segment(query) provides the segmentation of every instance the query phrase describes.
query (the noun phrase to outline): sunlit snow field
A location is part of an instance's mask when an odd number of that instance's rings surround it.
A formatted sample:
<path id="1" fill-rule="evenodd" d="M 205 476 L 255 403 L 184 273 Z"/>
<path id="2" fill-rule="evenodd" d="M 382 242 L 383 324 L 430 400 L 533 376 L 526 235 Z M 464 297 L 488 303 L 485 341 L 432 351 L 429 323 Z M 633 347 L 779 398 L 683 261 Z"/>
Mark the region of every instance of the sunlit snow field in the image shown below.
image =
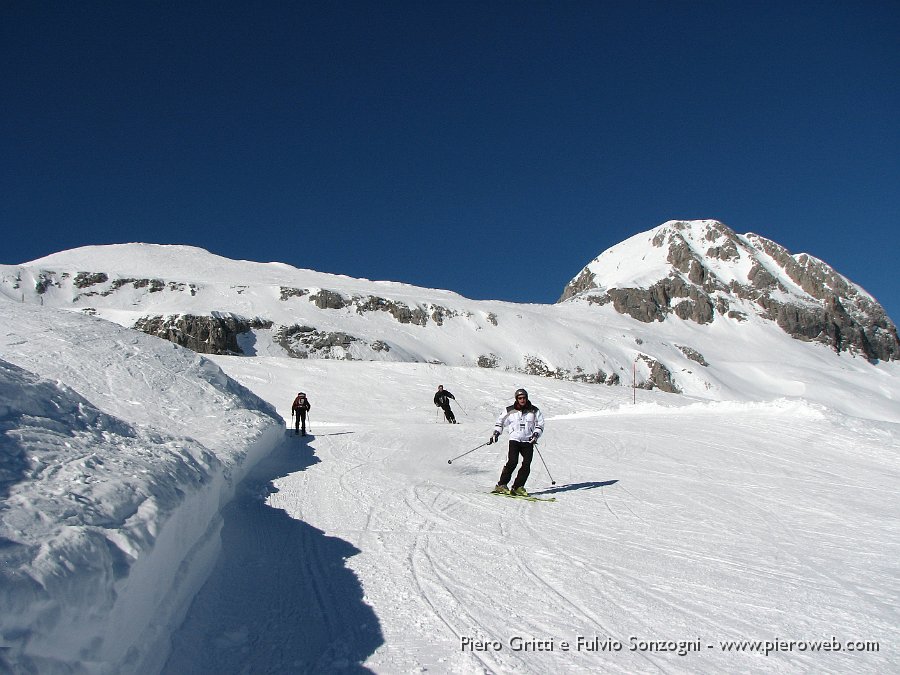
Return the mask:
<path id="1" fill-rule="evenodd" d="M 225 260 L 195 248 L 131 244 L 67 251 L 27 266 L 0 268 L 0 671 L 73 674 L 361 672 L 551 673 L 576 672 L 900 672 L 900 362 L 870 362 L 856 354 L 796 340 L 750 309 L 742 322 L 720 316 L 706 325 L 671 318 L 648 325 L 582 300 L 547 306 L 470 300 L 446 291 L 327 275 L 280 265 Z M 314 325 L 325 334 L 346 331 L 358 339 L 330 356 L 379 361 L 288 359 L 272 327 L 241 334 L 245 356 L 203 356 L 129 328 L 140 316 L 189 313 L 270 317 L 276 325 Z M 524 502 L 489 494 L 504 462 L 506 443 L 483 447 L 495 419 L 522 386 L 547 418 L 527 488 L 550 502 Z M 310 297 L 322 289 L 402 301 L 445 317 L 419 325 L 401 322 L 388 312 L 321 308 Z M 537 354 L 550 373 L 618 376 L 618 387 L 518 374 Z M 649 354 L 667 363 L 682 395 L 630 388 L 650 377 Z M 290 403 L 301 389 L 310 397 L 309 437 L 291 434 Z M 439 383 L 454 393 L 458 425 L 447 425 L 431 400 Z M 113 277 L 85 287 L 74 282 L 82 271 L 104 269 Z M 147 277 L 166 279 L 155 293 Z"/>
<path id="2" fill-rule="evenodd" d="M 166 672 L 331 669 L 359 662 L 377 672 L 576 672 L 597 669 L 616 672 L 765 671 L 887 672 L 897 667 L 898 541 L 898 424 L 860 420 L 802 401 L 782 399 L 764 403 L 697 402 L 671 395 L 630 390 L 427 365 L 371 364 L 215 357 L 214 361 L 289 418 L 292 395 L 303 389 L 312 400 L 310 437 L 286 436 L 285 444 L 244 488 L 244 506 L 226 513 L 224 557 L 177 636 Z M 486 441 L 497 412 L 523 384 L 547 417 L 547 428 L 528 486 L 533 494 L 557 497 L 556 503 L 524 503 L 487 494 L 502 467 L 505 445 L 484 447 L 449 464 L 448 460 Z M 459 426 L 444 424 L 430 400 L 439 383 L 456 394 Z M 727 651 L 727 641 L 760 641 L 771 653 Z M 843 651 L 813 651 L 822 640 Z M 848 652 L 856 646 L 879 651 Z"/>

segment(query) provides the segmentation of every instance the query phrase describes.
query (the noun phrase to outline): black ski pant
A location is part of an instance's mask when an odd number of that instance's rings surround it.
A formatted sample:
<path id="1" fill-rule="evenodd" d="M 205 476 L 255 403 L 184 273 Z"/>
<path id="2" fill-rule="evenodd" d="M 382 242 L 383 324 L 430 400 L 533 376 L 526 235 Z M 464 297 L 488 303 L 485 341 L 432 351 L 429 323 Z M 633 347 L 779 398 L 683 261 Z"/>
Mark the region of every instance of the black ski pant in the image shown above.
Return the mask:
<path id="1" fill-rule="evenodd" d="M 499 482 L 500 485 L 508 485 L 514 471 L 518 462 L 519 454 L 522 458 L 522 463 L 516 476 L 515 482 L 509 489 L 513 489 L 524 486 L 530 474 L 530 467 L 534 452 L 534 444 L 529 442 L 523 442 L 510 440 L 509 444 L 508 457 L 507 462 L 502 471 Z"/>
<path id="2" fill-rule="evenodd" d="M 302 432 L 304 434 L 306 433 L 305 428 L 306 417 L 306 413 L 305 409 L 300 411 L 296 411 L 295 420 L 295 432 L 298 433 Z"/>
<path id="3" fill-rule="evenodd" d="M 449 402 L 445 405 L 441 406 L 444 412 L 446 420 L 450 423 L 455 423 L 455 417 L 450 406 Z"/>

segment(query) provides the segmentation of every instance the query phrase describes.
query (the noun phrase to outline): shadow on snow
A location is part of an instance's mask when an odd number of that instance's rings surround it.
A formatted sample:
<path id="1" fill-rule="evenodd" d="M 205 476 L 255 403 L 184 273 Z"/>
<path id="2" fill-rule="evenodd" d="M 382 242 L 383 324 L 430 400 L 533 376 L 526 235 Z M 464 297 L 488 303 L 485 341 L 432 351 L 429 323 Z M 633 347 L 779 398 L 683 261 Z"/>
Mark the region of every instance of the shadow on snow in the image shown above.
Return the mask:
<path id="1" fill-rule="evenodd" d="M 357 577 L 344 562 L 361 551 L 341 538 L 326 536 L 323 532 L 264 503 L 266 496 L 276 491 L 272 481 L 318 463 L 306 438 L 289 439 L 256 467 L 240 487 L 237 496 L 223 511 L 222 550 L 211 576 L 194 600 L 183 624 L 173 637 L 172 651 L 163 674 L 242 672 L 370 672 L 361 665 L 384 641 L 375 612 L 363 602 L 363 591 Z"/>
<path id="2" fill-rule="evenodd" d="M 616 484 L 618 479 L 599 482 L 596 481 L 570 484 L 553 487 L 529 493 L 536 496 L 540 495 L 571 491 L 593 489 Z"/>

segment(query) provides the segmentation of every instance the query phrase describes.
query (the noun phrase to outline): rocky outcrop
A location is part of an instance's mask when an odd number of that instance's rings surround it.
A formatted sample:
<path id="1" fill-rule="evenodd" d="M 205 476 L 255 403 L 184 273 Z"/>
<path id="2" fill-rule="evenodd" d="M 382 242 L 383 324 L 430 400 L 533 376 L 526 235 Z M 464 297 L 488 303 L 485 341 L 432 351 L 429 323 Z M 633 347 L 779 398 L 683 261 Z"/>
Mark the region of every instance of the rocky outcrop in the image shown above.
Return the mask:
<path id="1" fill-rule="evenodd" d="M 199 353 L 214 354 L 242 354 L 236 338 L 240 334 L 256 328 L 272 328 L 272 322 L 260 318 L 248 319 L 233 315 L 201 316 L 187 314 L 183 315 L 143 317 L 134 323 L 133 328 L 148 334 L 165 339 Z"/>
<path id="2" fill-rule="evenodd" d="M 597 287 L 595 281 L 595 275 L 586 267 L 582 272 L 565 287 L 561 296 L 558 302 L 562 302 L 583 292 Z"/>
<path id="3" fill-rule="evenodd" d="M 347 297 L 338 292 L 323 289 L 309 296 L 309 300 L 315 303 L 318 308 L 339 310 L 351 307 L 360 315 L 373 312 L 384 312 L 391 315 L 398 323 L 427 326 L 429 319 L 440 326 L 449 318 L 461 316 L 459 312 L 442 306 L 426 303 L 412 307 L 402 302 L 372 295 L 362 296 L 356 295 Z M 281 300 L 308 294 L 306 290 L 281 288 Z M 487 318 L 491 322 L 491 315 Z M 496 326 L 496 317 L 493 322 Z"/>
<path id="4" fill-rule="evenodd" d="M 360 338 L 341 331 L 322 331 L 307 325 L 278 326 L 272 338 L 292 357 L 342 360 L 359 360 L 374 353 L 387 353 L 392 350 L 387 342 L 380 340 L 369 343 Z"/>
<path id="5" fill-rule="evenodd" d="M 94 285 L 105 283 L 108 281 L 108 274 L 101 272 L 80 272 L 73 278 L 73 285 L 77 288 L 84 289 Z"/>
<path id="6" fill-rule="evenodd" d="M 350 305 L 352 302 L 339 293 L 332 291 L 323 289 L 317 293 L 310 296 L 309 300 L 315 303 L 319 309 L 342 309 Z"/>
<path id="7" fill-rule="evenodd" d="M 428 314 L 420 307 L 411 308 L 403 303 L 375 296 L 367 296 L 363 298 L 357 298 L 353 300 L 357 313 L 362 314 L 375 311 L 387 312 L 396 319 L 399 323 L 426 326 L 428 319 Z M 442 323 L 444 315 L 439 315 Z"/>
<path id="8" fill-rule="evenodd" d="M 680 389 L 675 383 L 673 379 L 672 374 L 666 366 L 656 359 L 641 353 L 638 358 L 648 366 L 649 370 L 649 375 L 643 382 L 635 384 L 639 388 L 651 390 L 655 388 L 668 393 L 681 393 Z"/>
<path id="9" fill-rule="evenodd" d="M 280 289 L 280 300 L 285 301 L 293 297 L 302 297 L 309 294 L 311 292 L 307 289 L 302 289 L 290 287 L 286 287 L 282 286 Z"/>
<path id="10" fill-rule="evenodd" d="M 700 324 L 712 323 L 718 315 L 728 320 L 745 321 L 751 313 L 773 322 L 795 339 L 822 342 L 841 352 L 857 353 L 872 361 L 900 359 L 900 343 L 896 327 L 886 315 L 880 304 L 824 262 L 806 254 L 794 255 L 777 243 L 754 234 L 738 235 L 722 223 L 715 221 L 678 221 L 656 228 L 649 247 L 663 249 L 668 267 L 655 282 L 632 286 L 620 283 L 604 287 L 604 261 L 617 259 L 602 255 L 583 269 L 564 289 L 559 302 L 576 298 L 598 305 L 612 304 L 616 311 L 646 323 L 666 320 L 670 315 Z M 634 271 L 635 278 L 643 277 L 639 269 Z"/>
<path id="11" fill-rule="evenodd" d="M 580 366 L 576 366 L 574 370 L 561 368 L 551 368 L 539 357 L 535 355 L 525 355 L 524 360 L 524 368 L 518 368 L 514 370 L 527 374 L 563 380 L 596 384 L 606 384 L 611 386 L 619 384 L 619 376 L 615 374 L 607 375 L 602 369 L 586 370 Z"/>
<path id="12" fill-rule="evenodd" d="M 117 278 L 110 281 L 107 275 L 101 272 L 79 272 L 74 278 L 72 283 L 73 287 L 85 292 L 74 295 L 72 302 L 75 303 L 83 299 L 96 296 L 109 297 L 127 287 L 137 290 L 144 289 L 150 293 L 158 293 L 163 291 L 178 292 L 188 291 L 192 297 L 199 291 L 198 286 L 192 283 L 172 281 L 166 282 L 160 279 L 148 278 Z M 99 285 L 103 288 L 92 288 Z"/>
<path id="13" fill-rule="evenodd" d="M 658 282 L 648 289 L 632 288 L 615 288 L 608 291 L 607 295 L 617 311 L 644 322 L 663 321 L 669 313 L 673 313 L 680 318 L 694 321 L 701 324 L 710 323 L 714 317 L 714 306 L 710 297 L 697 287 L 687 282 L 680 277 L 669 277 Z"/>
<path id="14" fill-rule="evenodd" d="M 709 364 L 700 352 L 690 347 L 681 345 L 676 345 L 677 348 L 689 359 L 705 367 L 709 367 Z"/>
<path id="15" fill-rule="evenodd" d="M 478 357 L 477 362 L 477 366 L 481 368 L 498 368 L 498 358 L 495 354 L 491 353 L 487 355 L 482 355 Z"/>

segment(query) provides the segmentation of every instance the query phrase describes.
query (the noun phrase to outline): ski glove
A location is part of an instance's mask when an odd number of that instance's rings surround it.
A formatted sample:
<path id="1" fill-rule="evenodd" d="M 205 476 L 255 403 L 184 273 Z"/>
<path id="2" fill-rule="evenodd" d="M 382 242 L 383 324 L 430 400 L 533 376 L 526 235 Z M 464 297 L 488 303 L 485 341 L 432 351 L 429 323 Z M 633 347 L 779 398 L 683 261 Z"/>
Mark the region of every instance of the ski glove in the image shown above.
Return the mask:
<path id="1" fill-rule="evenodd" d="M 497 442 L 500 433 L 495 431 L 490 438 L 488 442 L 488 444 L 492 444 L 496 442 Z"/>
<path id="2" fill-rule="evenodd" d="M 535 433 L 533 433 L 530 438 L 528 442 L 532 443 L 536 443 L 539 437 L 539 434 Z"/>

